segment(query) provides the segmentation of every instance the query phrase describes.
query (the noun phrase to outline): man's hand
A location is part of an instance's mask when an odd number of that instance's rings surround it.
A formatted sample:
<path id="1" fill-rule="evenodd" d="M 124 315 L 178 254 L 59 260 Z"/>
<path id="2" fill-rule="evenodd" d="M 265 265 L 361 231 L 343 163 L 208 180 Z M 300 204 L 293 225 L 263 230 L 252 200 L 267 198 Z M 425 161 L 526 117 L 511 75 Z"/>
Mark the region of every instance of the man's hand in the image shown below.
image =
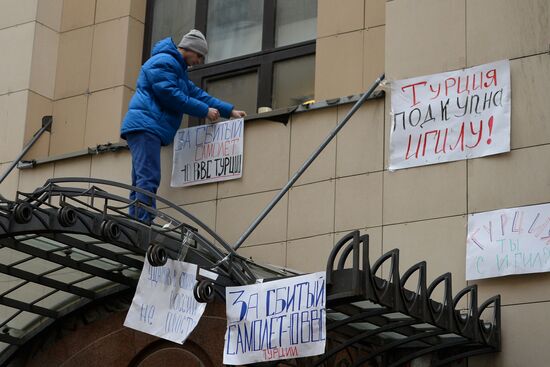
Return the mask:
<path id="1" fill-rule="evenodd" d="M 212 122 L 216 121 L 220 116 L 220 114 L 218 110 L 214 108 L 208 108 L 207 118 Z"/>
<path id="2" fill-rule="evenodd" d="M 246 112 L 245 111 L 235 110 L 235 109 L 231 111 L 231 117 L 234 118 L 242 118 L 246 116 Z"/>

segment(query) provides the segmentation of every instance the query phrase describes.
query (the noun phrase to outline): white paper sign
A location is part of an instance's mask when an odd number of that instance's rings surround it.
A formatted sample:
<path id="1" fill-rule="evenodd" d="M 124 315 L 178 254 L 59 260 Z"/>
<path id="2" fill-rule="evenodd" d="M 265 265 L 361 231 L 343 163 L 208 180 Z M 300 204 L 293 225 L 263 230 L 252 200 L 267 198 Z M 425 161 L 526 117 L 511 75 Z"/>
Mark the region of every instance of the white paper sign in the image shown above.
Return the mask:
<path id="1" fill-rule="evenodd" d="M 204 125 L 178 130 L 174 139 L 173 164 L 171 183 L 171 187 L 181 187 L 240 178 L 242 173 L 244 130 L 244 121 L 242 118 L 218 123 Z"/>
<path id="2" fill-rule="evenodd" d="M 492 63 L 461 70 L 395 81 L 391 84 L 390 170 L 486 156 L 510 151 L 510 64 L 508 60 Z"/>
<path id="3" fill-rule="evenodd" d="M 258 362 L 297 358 L 322 354 L 325 350 L 326 332 L 326 291 L 325 272 L 319 272 L 301 276 L 244 286 L 226 288 L 227 328 L 225 339 L 223 364 L 240 365 Z"/>
<path id="4" fill-rule="evenodd" d="M 198 303 L 193 296 L 193 288 L 196 283 L 197 265 L 169 259 L 163 267 L 152 267 L 145 258 L 144 265 L 133 300 L 124 323 L 124 326 L 149 334 L 178 343 L 183 344 L 198 323 L 206 307 L 206 303 Z"/>
<path id="5" fill-rule="evenodd" d="M 498 210 L 470 215 L 468 221 L 468 229 L 466 263 L 466 280 L 471 280 L 517 274 L 544 272 L 550 271 L 550 204 L 537 205 Z"/>

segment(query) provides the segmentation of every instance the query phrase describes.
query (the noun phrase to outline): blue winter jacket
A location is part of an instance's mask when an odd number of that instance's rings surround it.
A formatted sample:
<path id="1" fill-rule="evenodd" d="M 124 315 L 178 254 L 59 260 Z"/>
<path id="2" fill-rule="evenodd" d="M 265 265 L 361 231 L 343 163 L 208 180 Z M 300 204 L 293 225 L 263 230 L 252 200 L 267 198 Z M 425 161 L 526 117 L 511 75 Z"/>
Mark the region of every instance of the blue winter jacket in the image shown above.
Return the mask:
<path id="1" fill-rule="evenodd" d="M 201 118 L 206 117 L 209 107 L 216 108 L 223 117 L 229 117 L 233 109 L 233 105 L 213 97 L 196 86 L 188 79 L 187 64 L 170 37 L 158 42 L 153 49 L 152 56 L 142 67 L 137 82 L 137 88 L 129 104 L 128 111 L 122 123 L 121 132 L 121 137 L 126 140 L 126 134 L 138 131 L 147 131 L 155 134 L 160 137 L 162 145 L 167 145 L 173 142 L 175 134 L 179 127 L 184 113 Z"/>

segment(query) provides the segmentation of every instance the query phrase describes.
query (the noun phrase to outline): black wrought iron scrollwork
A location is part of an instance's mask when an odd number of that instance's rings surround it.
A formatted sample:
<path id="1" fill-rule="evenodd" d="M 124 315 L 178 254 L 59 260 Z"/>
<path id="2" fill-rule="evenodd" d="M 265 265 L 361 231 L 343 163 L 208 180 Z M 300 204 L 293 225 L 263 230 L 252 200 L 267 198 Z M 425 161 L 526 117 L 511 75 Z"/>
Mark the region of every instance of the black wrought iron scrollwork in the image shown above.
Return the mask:
<path id="1" fill-rule="evenodd" d="M 75 210 L 70 207 L 66 206 L 62 207 L 58 210 L 58 219 L 60 224 L 64 227 L 70 227 L 76 224 L 77 220 L 77 215 Z"/>
<path id="2" fill-rule="evenodd" d="M 215 295 L 214 287 L 212 282 L 207 280 L 199 280 L 195 285 L 193 291 L 194 296 L 197 301 L 201 303 L 209 303 L 214 301 Z"/>
<path id="3" fill-rule="evenodd" d="M 168 256 L 165 249 L 162 245 L 158 244 L 152 244 L 147 251 L 147 258 L 149 262 L 152 266 L 157 267 L 163 266 L 167 263 L 168 257 Z"/>
<path id="4" fill-rule="evenodd" d="M 351 366 L 365 366 L 379 358 L 385 361 L 383 365 L 397 366 L 424 355 L 429 355 L 434 366 L 443 366 L 459 359 L 483 353 L 500 351 L 500 296 L 496 295 L 478 307 L 478 294 L 476 284 L 460 290 L 453 298 L 451 273 L 446 273 L 427 284 L 427 264 L 423 261 L 410 267 L 400 276 L 399 249 L 387 251 L 371 265 L 368 256 L 368 235 L 360 235 L 358 231 L 352 231 L 336 243 L 327 261 L 327 306 L 340 314 L 336 321 L 328 321 L 327 328 L 332 335 L 349 335 L 351 325 L 358 322 L 369 323 L 374 329 L 356 333 L 315 361 L 314 366 L 321 366 L 333 355 L 346 348 L 363 345 L 371 345 L 373 349 L 353 357 Z M 400 337 L 391 342 L 381 342 L 378 336 L 387 331 L 398 333 Z M 414 352 L 398 356 L 391 353 L 394 348 L 404 348 L 415 345 Z M 356 305 L 364 301 L 379 307 L 372 309 L 362 309 Z M 405 288 L 414 275 L 416 279 L 413 290 Z M 443 296 L 440 303 L 432 298 L 436 291 Z M 488 319 L 483 318 L 490 308 L 493 312 L 493 317 Z M 386 275 L 382 278 L 376 275 L 383 266 Z M 386 316 L 391 314 L 403 315 L 396 319 Z M 414 325 L 429 325 L 428 329 L 418 328 Z M 353 264 L 349 267 L 344 267 L 351 257 Z M 466 310 L 462 305 L 467 295 Z M 455 337 L 443 338 L 447 334 Z M 344 319 L 341 314 L 348 315 Z"/>
<path id="5" fill-rule="evenodd" d="M 121 230 L 119 226 L 115 221 L 111 220 L 107 220 L 102 223 L 102 227 L 101 231 L 104 237 L 108 239 L 110 241 L 114 241 L 118 240 L 121 234 Z"/>
<path id="6" fill-rule="evenodd" d="M 14 218 L 17 223 L 21 224 L 25 224 L 31 221 L 33 214 L 33 207 L 28 203 L 24 202 L 20 202 L 15 206 L 14 211 Z"/>

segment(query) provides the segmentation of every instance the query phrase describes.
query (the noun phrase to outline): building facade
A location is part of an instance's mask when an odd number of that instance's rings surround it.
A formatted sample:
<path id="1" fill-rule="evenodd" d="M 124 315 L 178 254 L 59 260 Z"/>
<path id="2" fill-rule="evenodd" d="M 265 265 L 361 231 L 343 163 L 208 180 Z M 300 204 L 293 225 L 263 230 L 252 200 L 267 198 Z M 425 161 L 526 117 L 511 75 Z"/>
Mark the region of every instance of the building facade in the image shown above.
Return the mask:
<path id="1" fill-rule="evenodd" d="M 547 318 L 550 277 L 547 273 L 510 276 L 472 282 L 465 281 L 467 221 L 471 213 L 550 202 L 550 174 L 544 168 L 547 157 L 550 161 L 550 107 L 545 89 L 550 83 L 550 2 L 546 0 L 405 0 L 231 1 L 224 5 L 222 1 L 102 0 L 3 0 L 0 6 L 0 44 L 4 53 L 0 63 L 0 171 L 6 169 L 40 125 L 43 115 L 53 115 L 52 131 L 43 135 L 24 159 L 37 161 L 34 167 L 15 169 L 0 186 L 1 195 L 13 199 L 17 191 L 30 192 L 52 177 L 92 177 L 130 183 L 131 156 L 125 148 L 91 155 L 89 148 L 120 145 L 119 126 L 134 90 L 140 66 L 155 41 L 165 36 L 178 37 L 192 27 L 206 30 L 211 56 L 205 65 L 190 71 L 191 78 L 202 87 L 246 108 L 243 178 L 236 180 L 182 188 L 170 188 L 172 146 L 162 148 L 162 178 L 159 194 L 197 216 L 232 244 L 351 107 L 346 97 L 363 93 L 382 72 L 386 73 L 385 96 L 367 101 L 238 251 L 253 260 L 307 272 L 323 270 L 332 247 L 341 236 L 356 228 L 370 235 L 371 256 L 378 257 L 390 249 L 399 248 L 403 270 L 423 259 L 428 262 L 428 279 L 450 270 L 457 289 L 476 283 L 482 300 L 496 294 L 502 295 L 502 351 L 463 362 L 470 366 L 546 366 L 550 351 L 545 346 L 550 334 Z M 465 68 L 504 59 L 510 59 L 512 92 L 510 153 L 389 172 L 390 84 L 395 80 Z M 287 124 L 263 117 L 257 108 L 268 107 L 275 112 L 314 99 L 312 109 L 289 114 Z M 202 122 L 185 120 L 181 126 Z"/>

